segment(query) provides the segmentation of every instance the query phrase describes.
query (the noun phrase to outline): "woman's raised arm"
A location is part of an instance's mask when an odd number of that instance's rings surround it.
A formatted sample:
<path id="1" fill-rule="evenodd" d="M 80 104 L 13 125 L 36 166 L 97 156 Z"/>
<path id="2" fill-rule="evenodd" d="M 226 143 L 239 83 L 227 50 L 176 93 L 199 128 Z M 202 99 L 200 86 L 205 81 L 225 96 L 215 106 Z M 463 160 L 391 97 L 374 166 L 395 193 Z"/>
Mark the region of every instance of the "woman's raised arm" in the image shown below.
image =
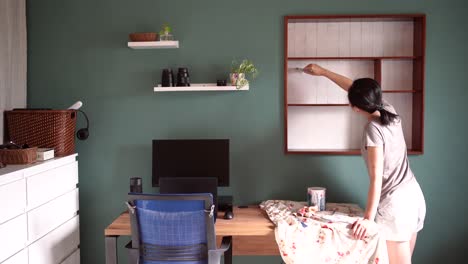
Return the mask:
<path id="1" fill-rule="evenodd" d="M 303 68 L 304 72 L 311 75 L 318 76 L 323 76 L 329 79 L 335 83 L 340 87 L 346 91 L 348 91 L 351 86 L 353 82 L 352 80 L 344 76 L 331 71 L 320 66 L 316 64 L 310 64 Z"/>

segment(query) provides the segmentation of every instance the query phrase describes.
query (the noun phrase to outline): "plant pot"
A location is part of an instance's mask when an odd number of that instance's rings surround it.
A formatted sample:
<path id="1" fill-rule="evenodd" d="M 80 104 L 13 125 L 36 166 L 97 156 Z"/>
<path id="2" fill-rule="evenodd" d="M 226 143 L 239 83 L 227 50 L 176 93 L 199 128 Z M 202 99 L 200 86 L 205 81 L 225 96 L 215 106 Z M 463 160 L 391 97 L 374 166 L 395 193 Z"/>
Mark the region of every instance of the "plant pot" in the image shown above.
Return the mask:
<path id="1" fill-rule="evenodd" d="M 234 86 L 236 86 L 238 90 L 239 89 L 247 85 L 248 85 L 248 81 L 245 77 L 245 74 L 243 73 L 231 73 L 230 76 L 231 85 Z"/>
<path id="2" fill-rule="evenodd" d="M 174 36 L 171 34 L 165 33 L 167 34 L 161 34 L 159 37 L 160 41 L 172 41 L 174 40 Z"/>

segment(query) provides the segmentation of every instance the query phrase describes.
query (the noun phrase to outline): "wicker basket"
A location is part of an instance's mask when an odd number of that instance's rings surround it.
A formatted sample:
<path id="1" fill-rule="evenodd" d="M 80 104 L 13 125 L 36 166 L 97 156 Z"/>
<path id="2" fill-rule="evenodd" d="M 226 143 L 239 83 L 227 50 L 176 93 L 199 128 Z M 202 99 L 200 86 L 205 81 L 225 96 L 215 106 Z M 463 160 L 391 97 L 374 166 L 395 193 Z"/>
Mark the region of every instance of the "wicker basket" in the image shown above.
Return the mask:
<path id="1" fill-rule="evenodd" d="M 20 145 L 25 144 L 42 148 L 54 148 L 55 156 L 65 156 L 75 153 L 75 139 L 76 117 L 77 115 L 76 110 L 14 110 L 12 111 L 5 111 L 5 116 L 7 131 L 6 138 Z"/>
<path id="2" fill-rule="evenodd" d="M 130 40 L 135 42 L 148 41 L 156 41 L 157 37 L 157 33 L 151 32 L 144 32 L 142 33 L 133 33 L 129 34 L 129 36 Z"/>
<path id="3" fill-rule="evenodd" d="M 27 164 L 35 162 L 37 157 L 37 147 L 31 147 L 33 148 L 19 149 L 0 149 L 0 162 L 4 163 L 5 164 Z"/>

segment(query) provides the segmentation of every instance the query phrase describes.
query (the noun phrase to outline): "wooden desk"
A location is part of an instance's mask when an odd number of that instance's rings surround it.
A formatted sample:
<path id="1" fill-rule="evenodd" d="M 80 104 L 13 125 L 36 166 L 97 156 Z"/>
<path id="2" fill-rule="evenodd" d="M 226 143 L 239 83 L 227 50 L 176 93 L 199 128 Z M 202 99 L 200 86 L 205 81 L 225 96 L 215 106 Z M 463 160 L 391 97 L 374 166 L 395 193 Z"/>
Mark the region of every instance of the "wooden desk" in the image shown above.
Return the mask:
<path id="1" fill-rule="evenodd" d="M 223 219 L 223 213 L 219 213 L 215 226 L 218 246 L 223 236 L 233 236 L 233 255 L 279 255 L 279 251 L 274 236 L 274 224 L 268 218 L 265 212 L 256 206 L 246 208 L 234 208 L 234 218 L 230 220 Z M 120 236 L 131 236 L 130 221 L 129 213 L 125 212 L 113 221 L 104 231 L 106 243 L 106 264 L 113 264 L 117 263 L 117 238 Z"/>

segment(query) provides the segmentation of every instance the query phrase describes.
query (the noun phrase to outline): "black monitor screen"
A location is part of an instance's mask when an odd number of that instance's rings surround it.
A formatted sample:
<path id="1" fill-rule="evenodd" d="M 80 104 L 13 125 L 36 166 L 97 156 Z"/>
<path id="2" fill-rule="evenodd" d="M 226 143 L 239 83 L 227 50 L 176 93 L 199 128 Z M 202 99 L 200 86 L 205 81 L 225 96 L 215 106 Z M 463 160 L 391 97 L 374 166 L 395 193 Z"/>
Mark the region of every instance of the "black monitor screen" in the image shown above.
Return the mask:
<path id="1" fill-rule="evenodd" d="M 153 170 L 152 185 L 155 187 L 159 186 L 159 179 L 163 177 L 214 177 L 218 179 L 218 186 L 229 186 L 229 139 L 219 139 L 183 140 L 179 139 L 177 140 L 153 140 Z"/>

